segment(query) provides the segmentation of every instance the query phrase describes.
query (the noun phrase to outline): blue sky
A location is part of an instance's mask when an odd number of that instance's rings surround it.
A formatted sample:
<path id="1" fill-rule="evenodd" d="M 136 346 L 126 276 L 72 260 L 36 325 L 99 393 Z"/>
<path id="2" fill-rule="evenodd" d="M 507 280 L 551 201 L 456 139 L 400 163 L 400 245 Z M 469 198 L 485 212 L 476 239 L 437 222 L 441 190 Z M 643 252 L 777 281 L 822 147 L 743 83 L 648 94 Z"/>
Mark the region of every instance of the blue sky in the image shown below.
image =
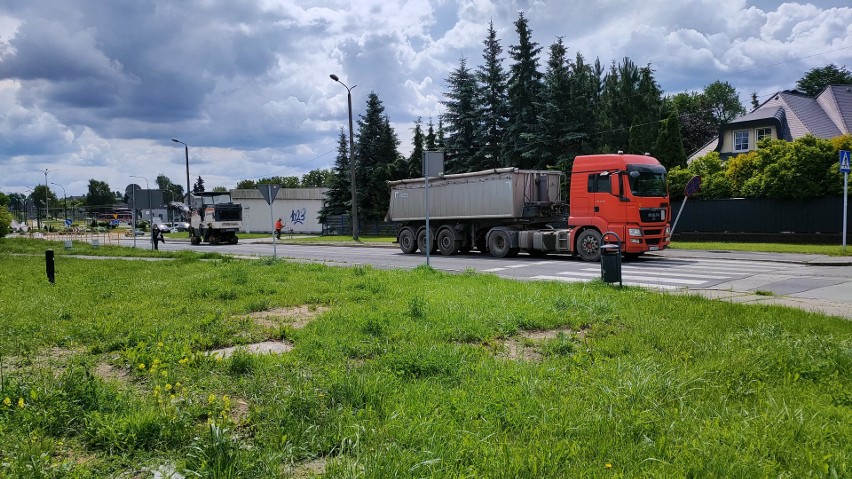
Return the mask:
<path id="1" fill-rule="evenodd" d="M 579 50 L 590 62 L 598 56 L 605 65 L 627 56 L 641 66 L 650 63 L 665 94 L 699 90 L 715 80 L 728 81 L 738 89 L 746 107 L 752 91 L 762 100 L 778 90 L 791 89 L 806 70 L 832 63 L 852 69 L 852 5 L 847 1 L 788 2 L 750 1 L 574 1 L 417 0 L 393 2 L 374 0 L 322 1 L 132 0 L 7 0 L 0 5 L 0 170 L 0 192 L 23 192 L 44 181 L 44 168 L 50 169 L 47 181 L 63 185 L 69 195 L 85 194 L 89 178 L 108 182 L 114 191 L 144 181 L 130 176 L 145 176 L 152 185 L 161 172 L 180 185 L 186 181 L 183 148 L 169 140 L 175 136 L 190 145 L 190 176 L 204 178 L 206 186 L 234 187 L 237 181 L 274 175 L 295 176 L 333 165 L 338 131 L 347 124 L 346 90 L 328 78 L 332 72 L 353 88 L 354 114 L 363 113 L 368 92 L 377 92 L 400 138 L 402 152 L 410 151 L 410 131 L 416 118 L 438 118 L 446 77 L 463 56 L 473 66 L 479 65 L 489 20 L 493 21 L 505 53 L 517 40 L 513 23 L 523 11 L 542 52 L 561 36 L 573 57 Z"/>

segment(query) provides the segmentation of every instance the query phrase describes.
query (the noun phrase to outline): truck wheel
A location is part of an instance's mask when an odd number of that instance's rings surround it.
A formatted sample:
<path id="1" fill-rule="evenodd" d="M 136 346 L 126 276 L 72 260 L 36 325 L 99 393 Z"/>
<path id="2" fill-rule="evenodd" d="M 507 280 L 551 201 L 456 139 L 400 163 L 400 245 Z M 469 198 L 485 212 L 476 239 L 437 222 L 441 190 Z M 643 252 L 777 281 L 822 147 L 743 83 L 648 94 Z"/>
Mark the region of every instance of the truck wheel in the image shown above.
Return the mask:
<path id="1" fill-rule="evenodd" d="M 452 228 L 445 227 L 438 232 L 437 239 L 437 246 L 442 255 L 448 256 L 455 255 L 458 251 L 460 241 L 456 241 L 455 234 Z"/>
<path id="2" fill-rule="evenodd" d="M 425 227 L 418 230 L 417 240 L 418 248 L 422 254 L 426 255 L 426 229 Z M 437 248 L 437 243 L 434 230 L 430 228 L 431 232 L 430 239 L 430 254 L 436 252 Z"/>
<path id="3" fill-rule="evenodd" d="M 235 235 L 229 239 L 229 243 L 233 245 L 238 243 L 238 237 Z"/>
<path id="4" fill-rule="evenodd" d="M 495 231 L 490 236 L 488 240 L 488 247 L 492 256 L 499 258 L 509 257 L 511 252 L 510 243 L 508 235 L 505 231 Z M 518 254 L 516 250 L 514 254 Z"/>
<path id="5" fill-rule="evenodd" d="M 401 251 L 406 254 L 412 254 L 416 252 L 418 248 L 416 237 L 414 230 L 408 227 L 404 227 L 399 234 L 398 240 Z"/>
<path id="6" fill-rule="evenodd" d="M 601 247 L 601 234 L 592 229 L 587 229 L 580 233 L 576 241 L 576 250 L 583 261 L 595 262 L 600 260 L 601 254 L 600 245 Z"/>
<path id="7" fill-rule="evenodd" d="M 201 244 L 201 238 L 197 236 L 192 236 L 190 241 L 192 245 L 196 246 Z"/>

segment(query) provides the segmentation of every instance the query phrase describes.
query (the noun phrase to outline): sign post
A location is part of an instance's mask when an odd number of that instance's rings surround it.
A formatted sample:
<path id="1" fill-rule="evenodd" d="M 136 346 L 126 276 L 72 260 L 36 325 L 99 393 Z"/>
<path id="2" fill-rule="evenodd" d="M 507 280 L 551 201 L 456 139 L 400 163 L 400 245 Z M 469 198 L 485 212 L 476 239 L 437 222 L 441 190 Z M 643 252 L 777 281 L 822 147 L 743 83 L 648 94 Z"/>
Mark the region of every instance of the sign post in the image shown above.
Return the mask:
<path id="1" fill-rule="evenodd" d="M 257 188 L 260 192 L 270 207 L 270 224 L 272 227 L 273 257 L 277 260 L 277 250 L 274 225 L 274 218 L 272 204 L 273 203 L 278 191 L 281 187 L 280 185 L 266 184 L 258 184 Z"/>
<path id="2" fill-rule="evenodd" d="M 672 225 L 670 238 L 673 238 L 674 233 L 677 223 L 688 198 L 699 192 L 700 190 L 702 180 L 700 176 L 693 176 L 688 182 L 685 186 L 684 191 L 684 200 L 679 210 L 673 225 Z"/>
<path id="3" fill-rule="evenodd" d="M 850 159 L 850 150 L 840 150 L 839 155 L 840 171 L 844 176 L 844 189 L 843 212 L 842 243 L 843 254 L 846 252 L 846 247 L 848 207 L 848 177 L 851 170 L 852 172 L 852 167 Z"/>
<path id="4" fill-rule="evenodd" d="M 425 233 L 425 243 L 426 265 L 430 267 L 430 253 L 432 241 L 431 234 L 429 212 L 429 180 L 430 176 L 438 177 L 443 174 L 444 166 L 444 152 L 427 150 L 423 152 L 423 162 L 422 166 L 425 184 L 424 198 L 425 222 L 426 220 Z"/>

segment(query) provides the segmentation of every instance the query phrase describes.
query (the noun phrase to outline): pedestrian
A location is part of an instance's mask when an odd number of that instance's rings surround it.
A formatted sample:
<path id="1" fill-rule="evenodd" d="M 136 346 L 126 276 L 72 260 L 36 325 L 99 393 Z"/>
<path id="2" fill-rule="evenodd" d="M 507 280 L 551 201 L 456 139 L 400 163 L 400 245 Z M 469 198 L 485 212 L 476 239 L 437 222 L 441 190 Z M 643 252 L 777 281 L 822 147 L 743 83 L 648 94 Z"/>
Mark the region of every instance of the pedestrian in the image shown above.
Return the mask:
<path id="1" fill-rule="evenodd" d="M 280 239 L 281 235 L 281 231 L 283 228 L 283 222 L 281 218 L 278 218 L 274 225 L 275 233 L 277 239 Z"/>
<path id="2" fill-rule="evenodd" d="M 165 243 L 164 237 L 162 231 L 156 226 L 158 225 L 153 225 L 152 230 L 152 240 L 154 249 L 158 251 L 158 243 L 161 242 Z"/>

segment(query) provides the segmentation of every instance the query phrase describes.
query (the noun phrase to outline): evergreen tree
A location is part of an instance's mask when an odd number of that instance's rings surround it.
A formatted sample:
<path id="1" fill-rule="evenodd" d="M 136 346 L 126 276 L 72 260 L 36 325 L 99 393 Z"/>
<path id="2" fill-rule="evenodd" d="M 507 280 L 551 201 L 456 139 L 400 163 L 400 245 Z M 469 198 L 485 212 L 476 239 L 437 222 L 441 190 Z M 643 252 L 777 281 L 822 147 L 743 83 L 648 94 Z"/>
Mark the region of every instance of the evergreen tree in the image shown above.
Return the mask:
<path id="1" fill-rule="evenodd" d="M 598 132 L 597 118 L 600 105 L 602 67 L 598 58 L 592 66 L 586 63 L 582 54 L 578 52 L 574 61 L 569 66 L 570 71 L 569 84 L 570 92 L 569 99 L 570 103 L 568 108 L 572 117 L 577 124 L 577 131 L 579 135 L 570 145 L 569 154 L 572 158 L 578 154 L 585 154 L 597 152 L 597 147 L 600 137 L 593 134 Z M 571 165 L 566 165 L 562 169 L 569 172 Z"/>
<path id="2" fill-rule="evenodd" d="M 205 190 L 204 181 L 203 179 L 200 175 L 197 180 L 194 184 L 193 186 L 192 193 L 195 194 L 203 193 Z"/>
<path id="3" fill-rule="evenodd" d="M 535 135 L 531 136 L 530 151 L 532 156 L 530 164 L 537 169 L 543 169 L 556 166 L 568 158 L 571 149 L 570 144 L 582 136 L 577 131 L 578 125 L 570 110 L 572 101 L 571 96 L 571 77 L 566 56 L 567 52 L 561 37 L 551 47 L 546 71 L 543 77 L 543 87 L 537 108 L 540 113 L 536 125 Z"/>
<path id="4" fill-rule="evenodd" d="M 438 144 L 437 137 L 431 117 L 428 124 L 427 132 L 424 141 L 425 141 L 424 148 L 430 151 L 434 151 L 438 149 Z"/>
<path id="5" fill-rule="evenodd" d="M 325 195 L 326 200 L 324 205 L 319 212 L 319 219 L 323 224 L 329 216 L 351 214 L 351 182 L 349 166 L 349 158 L 348 139 L 341 127 L 339 134 L 337 153 L 335 164 L 331 172 L 332 176 Z"/>
<path id="6" fill-rule="evenodd" d="M 469 171 L 474 162 L 473 156 L 478 152 L 477 137 L 480 128 L 476 100 L 477 84 L 472 72 L 467 66 L 467 60 L 462 58 L 457 68 L 451 72 L 446 81 L 449 89 L 445 94 L 446 100 L 441 102 L 446 108 L 446 112 L 443 117 L 446 122 L 446 145 L 445 170 L 448 174 Z"/>
<path id="7" fill-rule="evenodd" d="M 536 161 L 531 143 L 534 138 L 537 127 L 538 115 L 537 107 L 542 87 L 541 80 L 542 76 L 538 69 L 538 57 L 541 47 L 531 40 L 532 33 L 528 26 L 527 20 L 521 12 L 518 20 L 514 23 L 518 34 L 518 44 L 509 46 L 509 54 L 514 62 L 510 69 L 507 100 L 508 104 L 508 124 L 503 143 L 503 165 L 529 168 L 535 165 Z"/>
<path id="8" fill-rule="evenodd" d="M 397 149 L 399 142 L 389 120 L 384 114 L 384 107 L 376 92 L 370 92 L 367 102 L 367 110 L 358 120 L 358 131 L 356 135 L 356 170 L 357 201 L 359 212 L 359 218 L 380 220 L 386 215 L 389 202 L 388 189 L 386 183 L 390 178 L 391 165 L 398 159 L 399 154 Z"/>
<path id="9" fill-rule="evenodd" d="M 474 162 L 468 168 L 473 171 L 503 166 L 501 155 L 503 137 L 507 127 L 507 98 L 506 87 L 508 75 L 503 69 L 501 56 L 502 48 L 496 36 L 493 21 L 489 23 L 488 35 L 484 43 L 485 47 L 483 53 L 484 65 L 480 66 L 476 72 L 478 114 L 479 119 L 477 136 L 480 148 L 476 153 Z"/>
<path id="10" fill-rule="evenodd" d="M 653 148 L 651 151 L 664 167 L 670 169 L 676 166 L 686 167 L 686 156 L 680 131 L 680 126 L 678 120 L 678 115 L 676 111 L 672 111 L 668 118 L 663 121 L 657 138 Z"/>
<path id="11" fill-rule="evenodd" d="M 422 163 L 425 141 L 426 138 L 422 130 L 421 125 L 422 120 L 419 116 L 413 129 L 412 146 L 413 146 L 412 151 L 406 163 L 407 169 L 405 178 L 414 178 L 422 176 Z M 429 127 L 430 133 L 432 128 L 430 123 Z"/>

